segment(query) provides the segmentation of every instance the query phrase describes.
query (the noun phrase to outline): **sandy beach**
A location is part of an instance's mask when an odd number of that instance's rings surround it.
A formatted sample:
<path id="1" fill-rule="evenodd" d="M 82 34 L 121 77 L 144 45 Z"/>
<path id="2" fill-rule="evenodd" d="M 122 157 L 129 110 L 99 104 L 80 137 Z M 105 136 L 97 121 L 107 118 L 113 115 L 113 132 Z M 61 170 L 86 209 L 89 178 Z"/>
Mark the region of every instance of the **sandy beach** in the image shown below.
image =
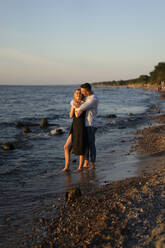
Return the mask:
<path id="1" fill-rule="evenodd" d="M 36 247 L 40 248 L 71 247 L 94 247 L 115 248 L 119 247 L 128 248 L 139 248 L 148 247 L 165 248 L 165 115 L 158 115 L 154 117 L 155 124 L 142 130 L 138 130 L 135 135 L 136 141 L 133 148 L 131 148 L 132 152 L 136 152 L 139 159 L 139 176 L 115 182 L 102 186 L 93 193 L 82 192 L 82 195 L 73 200 L 65 201 L 65 195 L 60 206 L 54 206 L 57 214 L 50 219 L 40 219 L 39 225 L 33 227 L 33 235 L 25 237 L 20 242 L 19 247 Z"/>

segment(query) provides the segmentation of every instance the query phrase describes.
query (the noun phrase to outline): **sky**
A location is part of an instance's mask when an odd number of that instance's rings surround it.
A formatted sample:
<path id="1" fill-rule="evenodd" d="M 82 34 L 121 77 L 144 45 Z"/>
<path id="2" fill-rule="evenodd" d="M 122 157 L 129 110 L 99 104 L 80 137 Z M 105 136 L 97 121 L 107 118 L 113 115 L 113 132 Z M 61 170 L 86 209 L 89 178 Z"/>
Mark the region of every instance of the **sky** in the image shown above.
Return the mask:
<path id="1" fill-rule="evenodd" d="M 148 75 L 159 62 L 165 62 L 165 0 L 103 0 L 0 0 L 0 84 L 45 85 L 54 85 L 75 84 L 85 82 L 94 82 L 129 79 L 136 78 L 144 74 Z"/>

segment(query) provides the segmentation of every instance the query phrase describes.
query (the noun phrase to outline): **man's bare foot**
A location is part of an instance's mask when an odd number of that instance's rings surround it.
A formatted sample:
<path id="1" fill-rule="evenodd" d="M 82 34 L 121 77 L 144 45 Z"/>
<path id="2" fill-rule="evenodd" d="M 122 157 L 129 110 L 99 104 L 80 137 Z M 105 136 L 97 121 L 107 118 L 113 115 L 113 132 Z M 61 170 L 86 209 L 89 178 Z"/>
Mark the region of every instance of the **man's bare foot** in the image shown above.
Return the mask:
<path id="1" fill-rule="evenodd" d="M 90 170 L 95 169 L 95 164 L 94 163 L 90 163 L 89 167 L 87 168 Z"/>
<path id="2" fill-rule="evenodd" d="M 64 172 L 69 172 L 71 170 L 69 168 L 65 168 L 60 171 Z"/>
<path id="3" fill-rule="evenodd" d="M 75 171 L 82 171 L 83 167 L 81 166 L 82 167 L 77 167 L 79 168 Z"/>

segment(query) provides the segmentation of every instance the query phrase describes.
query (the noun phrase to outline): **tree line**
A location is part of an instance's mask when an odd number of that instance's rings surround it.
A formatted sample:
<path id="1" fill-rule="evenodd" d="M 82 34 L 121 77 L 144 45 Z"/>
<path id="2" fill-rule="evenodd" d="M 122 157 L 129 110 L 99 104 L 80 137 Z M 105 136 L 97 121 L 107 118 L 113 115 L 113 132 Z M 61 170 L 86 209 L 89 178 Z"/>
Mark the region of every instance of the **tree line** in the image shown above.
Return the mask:
<path id="1" fill-rule="evenodd" d="M 113 80 L 114 81 L 97 82 L 93 83 L 93 85 L 118 86 L 133 84 L 150 84 L 161 85 L 161 84 L 163 81 L 165 85 L 165 62 L 161 62 L 153 68 L 155 69 L 148 74 L 150 75 L 140 75 L 138 78 L 126 80 L 117 80 L 119 81 Z"/>

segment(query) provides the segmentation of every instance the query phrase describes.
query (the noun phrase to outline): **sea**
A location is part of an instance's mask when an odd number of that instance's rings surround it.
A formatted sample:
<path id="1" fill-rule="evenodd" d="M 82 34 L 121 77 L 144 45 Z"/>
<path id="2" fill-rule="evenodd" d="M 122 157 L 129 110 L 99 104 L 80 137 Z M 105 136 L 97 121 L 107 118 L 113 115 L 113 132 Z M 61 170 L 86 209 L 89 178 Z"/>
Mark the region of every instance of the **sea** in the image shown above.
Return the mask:
<path id="1" fill-rule="evenodd" d="M 96 188 L 109 183 L 131 177 L 137 176 L 139 172 L 138 163 L 138 158 L 134 152 L 130 152 L 130 148 L 135 142 L 135 134 L 137 130 L 153 124 L 149 122 L 151 116 L 160 113 L 164 107 L 163 102 L 160 100 L 158 92 L 141 89 L 102 87 L 94 87 L 93 90 L 99 99 L 98 118 L 98 126 L 96 134 L 96 143 L 97 153 L 96 170 L 77 172 L 78 164 L 78 157 L 72 154 L 71 157 L 71 173 L 66 173 L 60 172 L 64 167 L 64 150 L 63 148 L 69 133 L 72 121 L 69 117 L 70 102 L 73 98 L 73 93 L 80 85 L 58 86 L 11 86 L 1 85 L 0 88 L 0 247 L 7 248 L 19 247 L 19 241 L 32 230 L 32 227 L 41 217 L 51 215 L 52 207 L 53 204 L 60 204 L 64 197 L 65 192 L 72 187 L 80 187 L 84 193 L 94 192 Z M 3 150 L 2 145 L 9 142 L 13 144 L 16 149 L 10 150 Z M 40 124 L 43 118 L 46 118 L 49 124 L 47 128 L 41 128 Z M 18 122 L 29 127 L 30 132 L 25 134 L 23 126 L 16 127 Z M 109 115 L 114 118 L 106 118 Z M 58 133 L 59 128 L 62 132 Z"/>

